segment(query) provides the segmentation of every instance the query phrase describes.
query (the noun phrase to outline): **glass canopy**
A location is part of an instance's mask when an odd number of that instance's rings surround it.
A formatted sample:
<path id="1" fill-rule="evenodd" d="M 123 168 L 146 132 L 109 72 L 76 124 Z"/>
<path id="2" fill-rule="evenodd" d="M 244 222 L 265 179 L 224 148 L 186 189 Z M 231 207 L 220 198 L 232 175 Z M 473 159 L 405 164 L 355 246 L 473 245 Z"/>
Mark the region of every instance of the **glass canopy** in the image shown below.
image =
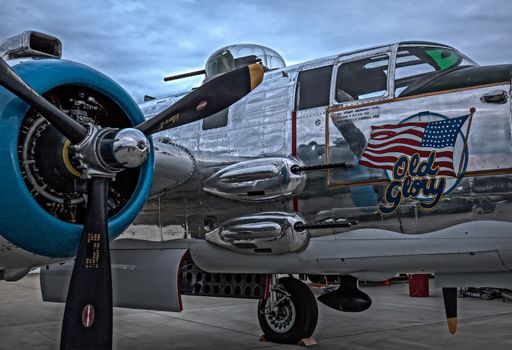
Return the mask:
<path id="1" fill-rule="evenodd" d="M 224 47 L 213 53 L 208 59 L 206 63 L 206 81 L 220 74 L 254 63 L 260 63 L 266 71 L 286 67 L 285 62 L 281 55 L 274 50 L 264 46 L 252 44 L 238 44 Z"/>

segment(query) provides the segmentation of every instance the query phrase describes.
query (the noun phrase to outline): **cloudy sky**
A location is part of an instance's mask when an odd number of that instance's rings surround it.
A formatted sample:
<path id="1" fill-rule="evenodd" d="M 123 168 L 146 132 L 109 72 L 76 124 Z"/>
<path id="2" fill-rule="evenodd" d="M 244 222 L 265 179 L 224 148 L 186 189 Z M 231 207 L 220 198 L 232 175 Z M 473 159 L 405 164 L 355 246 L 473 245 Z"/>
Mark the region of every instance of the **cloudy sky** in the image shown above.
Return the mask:
<path id="1" fill-rule="evenodd" d="M 254 1 L 232 0 L 203 1 L 195 0 L 157 1 L 107 0 L 2 0 L 0 11 L 0 38 L 6 38 L 29 29 L 41 31 L 57 36 L 63 41 L 63 58 L 80 61 L 102 71 L 120 83 L 140 102 L 145 94 L 162 96 L 188 88 L 197 83 L 197 78 L 177 83 L 163 83 L 164 76 L 203 68 L 206 58 L 215 50 L 225 45 L 236 43 L 256 43 L 268 46 L 280 52 L 289 64 L 356 49 L 403 40 L 426 40 L 443 42 L 456 47 L 481 64 L 512 63 L 512 0 L 479 1 L 461 0 L 397 0 L 393 1 L 335 0 L 331 1 L 295 0 L 260 0 Z"/>

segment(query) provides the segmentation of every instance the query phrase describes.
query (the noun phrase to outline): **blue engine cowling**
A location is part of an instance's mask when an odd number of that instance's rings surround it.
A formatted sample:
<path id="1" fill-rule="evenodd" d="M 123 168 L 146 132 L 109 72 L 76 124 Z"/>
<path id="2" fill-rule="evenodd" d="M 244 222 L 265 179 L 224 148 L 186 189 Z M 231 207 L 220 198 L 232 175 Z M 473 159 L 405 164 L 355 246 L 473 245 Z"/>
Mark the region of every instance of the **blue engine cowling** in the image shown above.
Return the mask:
<path id="1" fill-rule="evenodd" d="M 34 253 L 50 257 L 69 257 L 75 255 L 83 225 L 73 224 L 59 219 L 51 214 L 38 203 L 25 184 L 18 160 L 18 140 L 19 132 L 23 120 L 30 108 L 27 104 L 0 86 L 0 235 L 17 246 Z M 37 92 L 43 94 L 60 86 L 77 86 L 97 91 L 118 105 L 133 125 L 140 123 L 144 118 L 138 106 L 123 88 L 104 75 L 89 67 L 69 61 L 56 59 L 31 59 L 13 66 L 13 70 Z M 122 209 L 109 219 L 108 223 L 110 239 L 113 239 L 124 231 L 134 219 L 142 208 L 151 188 L 153 173 L 153 150 L 149 158 L 141 167 L 138 180 L 130 197 Z"/>

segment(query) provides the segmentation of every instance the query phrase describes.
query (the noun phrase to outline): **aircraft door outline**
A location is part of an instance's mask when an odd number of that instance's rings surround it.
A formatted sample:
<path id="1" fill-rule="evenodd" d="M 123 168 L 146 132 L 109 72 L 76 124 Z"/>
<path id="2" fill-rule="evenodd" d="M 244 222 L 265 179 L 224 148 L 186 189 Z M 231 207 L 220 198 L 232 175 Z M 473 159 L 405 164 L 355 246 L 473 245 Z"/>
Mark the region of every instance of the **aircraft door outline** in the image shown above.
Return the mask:
<path id="1" fill-rule="evenodd" d="M 325 122 L 326 126 L 325 135 L 325 163 L 332 163 L 346 162 L 356 166 L 346 169 L 327 169 L 326 187 L 344 185 L 365 185 L 369 183 L 380 183 L 386 180 L 382 173 L 357 166 L 358 162 L 366 147 L 367 139 L 365 135 L 369 129 L 374 119 L 379 117 L 379 105 L 393 98 L 393 92 L 394 58 L 396 54 L 396 44 L 395 46 L 382 48 L 363 55 L 344 57 L 340 57 L 334 68 L 331 83 L 331 103 L 325 114 Z M 384 89 L 358 94 L 364 92 L 364 88 L 373 89 L 378 81 Z M 382 86 L 382 78 L 385 73 L 385 81 Z M 386 64 L 384 69 L 382 63 Z M 383 91 L 379 96 L 379 91 Z"/>
<path id="2" fill-rule="evenodd" d="M 332 76 L 333 65 L 333 61 L 326 61 L 310 66 L 303 66 L 300 71 L 297 78 L 297 82 L 294 111 L 296 139 L 295 145 L 296 149 L 296 156 L 307 165 L 319 165 L 324 164 L 325 158 L 325 140 L 324 135 L 325 131 L 324 120 L 325 111 L 328 109 L 330 100 L 330 88 Z M 309 100 L 304 99 L 310 93 Z"/>

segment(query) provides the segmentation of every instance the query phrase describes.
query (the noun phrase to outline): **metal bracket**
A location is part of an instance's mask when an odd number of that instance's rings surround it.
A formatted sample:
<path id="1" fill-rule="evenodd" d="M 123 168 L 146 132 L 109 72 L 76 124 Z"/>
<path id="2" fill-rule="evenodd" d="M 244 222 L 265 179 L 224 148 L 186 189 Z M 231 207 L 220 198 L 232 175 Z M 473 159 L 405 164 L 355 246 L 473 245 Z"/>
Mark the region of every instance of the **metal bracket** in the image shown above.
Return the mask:
<path id="1" fill-rule="evenodd" d="M 271 277 L 270 288 L 269 298 L 269 302 L 266 307 L 262 312 L 267 313 L 274 311 L 276 311 L 281 303 L 291 296 L 283 287 L 282 285 L 278 283 L 276 275 L 272 273 Z M 278 293 L 283 295 L 278 299 Z"/>
<path id="2" fill-rule="evenodd" d="M 103 141 L 107 136 L 117 131 L 117 129 L 109 128 L 102 128 L 90 123 L 87 125 L 88 131 L 86 137 L 78 144 L 70 146 L 73 151 L 72 157 L 80 164 L 76 167 L 81 173 L 80 177 L 83 179 L 90 179 L 94 177 L 100 177 L 115 178 L 116 174 L 122 170 L 122 168 L 116 168 L 108 164 L 101 156 L 100 148 L 102 139 Z"/>

